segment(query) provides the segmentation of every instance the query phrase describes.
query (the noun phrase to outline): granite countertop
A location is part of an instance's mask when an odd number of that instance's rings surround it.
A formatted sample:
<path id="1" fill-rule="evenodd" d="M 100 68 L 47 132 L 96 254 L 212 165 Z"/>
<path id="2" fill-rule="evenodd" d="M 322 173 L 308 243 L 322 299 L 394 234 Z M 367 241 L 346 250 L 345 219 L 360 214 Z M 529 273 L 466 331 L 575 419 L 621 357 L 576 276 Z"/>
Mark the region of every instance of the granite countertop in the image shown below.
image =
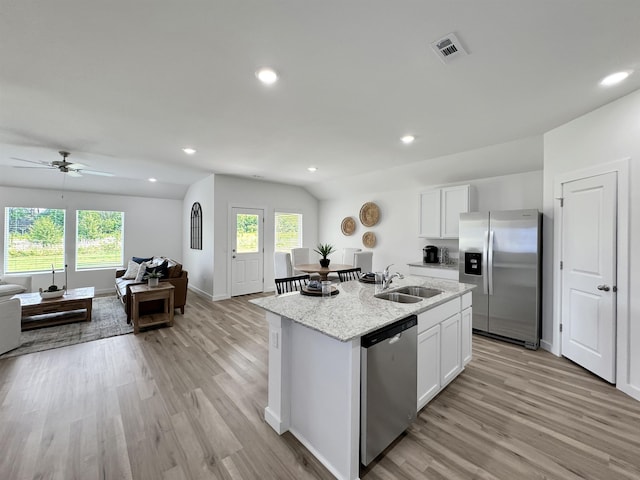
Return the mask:
<path id="1" fill-rule="evenodd" d="M 445 264 L 435 263 L 431 263 L 417 262 L 407 264 L 410 266 L 417 267 L 434 268 L 452 270 L 458 270 L 458 261 L 453 261 L 450 263 Z"/>
<path id="2" fill-rule="evenodd" d="M 404 286 L 421 286 L 440 289 L 443 293 L 412 304 L 404 304 L 375 298 L 375 285 L 354 281 L 346 282 L 336 285 L 340 293 L 330 298 L 316 297 L 301 295 L 298 291 L 277 296 L 267 297 L 250 300 L 250 302 L 268 311 L 287 318 L 341 341 L 349 341 L 413 314 L 417 314 L 446 302 L 471 290 L 475 286 L 454 281 L 415 276 L 405 276 L 404 279 L 394 279 L 388 292 Z"/>

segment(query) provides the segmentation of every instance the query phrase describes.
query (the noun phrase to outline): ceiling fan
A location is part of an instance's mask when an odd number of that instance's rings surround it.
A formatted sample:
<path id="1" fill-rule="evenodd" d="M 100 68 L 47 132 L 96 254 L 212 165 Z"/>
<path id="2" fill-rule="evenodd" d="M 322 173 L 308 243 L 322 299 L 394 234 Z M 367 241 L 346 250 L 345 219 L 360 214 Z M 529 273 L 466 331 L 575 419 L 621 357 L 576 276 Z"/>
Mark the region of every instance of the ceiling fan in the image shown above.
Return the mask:
<path id="1" fill-rule="evenodd" d="M 84 174 L 104 176 L 115 176 L 111 173 L 91 170 L 87 170 L 88 166 L 78 163 L 74 163 L 66 160 L 70 155 L 70 153 L 66 151 L 59 151 L 58 153 L 62 156 L 62 160 L 58 160 L 50 162 L 29 160 L 12 157 L 12 159 L 24 162 L 40 165 L 32 167 L 26 166 L 14 166 L 14 168 L 57 169 L 61 172 L 73 177 L 80 177 Z"/>

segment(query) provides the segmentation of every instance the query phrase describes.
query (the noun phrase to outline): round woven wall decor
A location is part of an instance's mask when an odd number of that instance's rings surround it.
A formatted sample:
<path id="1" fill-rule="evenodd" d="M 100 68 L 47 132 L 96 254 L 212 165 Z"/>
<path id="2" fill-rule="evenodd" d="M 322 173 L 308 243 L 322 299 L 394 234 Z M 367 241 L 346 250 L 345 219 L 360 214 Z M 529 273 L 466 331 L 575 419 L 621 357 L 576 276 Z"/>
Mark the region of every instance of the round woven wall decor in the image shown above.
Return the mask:
<path id="1" fill-rule="evenodd" d="M 349 236 L 353 234 L 356 228 L 356 222 L 354 218 L 352 217 L 345 217 L 342 222 L 341 225 L 341 229 L 342 233 L 346 236 Z"/>
<path id="2" fill-rule="evenodd" d="M 379 220 L 380 216 L 380 212 L 379 208 L 375 203 L 371 202 L 366 202 L 361 208 L 359 216 L 360 220 L 363 225 L 367 227 L 371 227 L 377 224 Z"/>
<path id="3" fill-rule="evenodd" d="M 376 238 L 375 233 L 371 232 L 365 232 L 362 237 L 362 241 L 364 246 L 368 248 L 373 248 L 376 244 Z"/>

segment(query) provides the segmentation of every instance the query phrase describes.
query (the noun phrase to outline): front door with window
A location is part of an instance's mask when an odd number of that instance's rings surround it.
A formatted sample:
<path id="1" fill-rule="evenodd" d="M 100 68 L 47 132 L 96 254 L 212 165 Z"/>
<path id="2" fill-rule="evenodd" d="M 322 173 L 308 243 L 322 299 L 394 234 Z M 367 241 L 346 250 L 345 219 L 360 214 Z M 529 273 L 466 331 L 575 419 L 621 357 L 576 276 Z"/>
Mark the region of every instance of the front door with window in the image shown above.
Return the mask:
<path id="1" fill-rule="evenodd" d="M 231 295 L 236 296 L 259 292 L 263 292 L 263 268 L 264 264 L 263 233 L 263 209 L 233 208 L 232 212 L 231 267 Z"/>

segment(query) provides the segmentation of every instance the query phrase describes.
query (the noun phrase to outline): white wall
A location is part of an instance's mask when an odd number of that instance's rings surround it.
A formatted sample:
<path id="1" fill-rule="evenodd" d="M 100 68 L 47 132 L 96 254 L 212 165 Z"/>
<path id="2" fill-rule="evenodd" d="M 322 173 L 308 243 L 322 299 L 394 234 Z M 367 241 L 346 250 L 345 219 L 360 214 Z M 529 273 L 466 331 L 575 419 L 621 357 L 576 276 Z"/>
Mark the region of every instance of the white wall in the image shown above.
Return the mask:
<path id="1" fill-rule="evenodd" d="M 554 181 L 560 174 L 630 158 L 630 177 L 619 179 L 630 184 L 629 243 L 631 247 L 628 258 L 619 258 L 619 262 L 628 262 L 630 274 L 628 279 L 629 319 L 618 318 L 618 331 L 621 327 L 620 322 L 625 322 L 623 330 L 628 331 L 629 338 L 622 341 L 627 351 L 617 352 L 623 356 L 625 375 L 617 380 L 618 387 L 640 400 L 640 297 L 637 293 L 640 286 L 640 259 L 635 248 L 640 242 L 640 212 L 635 206 L 640 205 L 640 90 L 626 96 L 547 133 L 544 137 L 544 206 L 545 220 L 554 218 Z M 552 222 L 546 221 L 544 234 L 545 263 L 543 276 L 544 286 L 544 308 L 543 339 L 552 351 L 559 352 L 558 318 L 553 318 L 553 259 L 551 254 L 553 247 Z"/>
<path id="2" fill-rule="evenodd" d="M 263 208 L 265 212 L 264 265 L 265 291 L 275 290 L 273 257 L 274 253 L 274 215 L 276 211 L 282 212 L 301 213 L 303 217 L 303 246 L 314 247 L 318 240 L 318 201 L 309 193 L 301 187 L 216 174 L 215 178 L 214 233 L 214 265 L 213 296 L 214 300 L 229 298 L 231 294 L 230 285 L 230 254 L 228 249 L 230 241 L 229 222 L 230 207 L 240 207 Z"/>
<path id="3" fill-rule="evenodd" d="M 366 249 L 362 243 L 362 235 L 367 231 L 375 232 L 377 243 L 373 250 L 373 270 L 380 270 L 389 264 L 394 264 L 393 269 L 408 275 L 407 263 L 422 261 L 422 248 L 427 244 L 434 244 L 449 247 L 453 256 L 457 256 L 458 246 L 456 240 L 432 240 L 418 237 L 419 205 L 419 193 L 437 185 L 425 185 L 421 188 L 403 189 L 371 195 L 343 193 L 341 198 L 320 201 L 320 241 L 331 243 L 339 249 L 349 247 Z M 524 173 L 474 180 L 466 183 L 472 185 L 472 210 L 497 210 L 529 208 L 542 209 L 542 170 Z M 381 213 L 379 223 L 371 228 L 364 227 L 359 220 L 359 212 L 361 205 L 371 200 L 379 206 Z M 357 228 L 352 236 L 343 236 L 340 227 L 343 217 L 351 216 L 356 219 Z M 333 261 L 341 261 L 340 252 L 331 256 Z"/>
<path id="4" fill-rule="evenodd" d="M 125 213 L 124 267 L 132 256 L 144 256 L 162 255 L 181 261 L 182 251 L 182 201 L 176 200 L 75 192 L 63 192 L 56 190 L 40 190 L 6 187 L 0 187 L 0 222 L 4 230 L 5 220 L 5 207 L 57 208 L 66 210 L 65 228 L 66 232 L 66 256 L 65 260 L 68 265 L 68 287 L 94 286 L 97 293 L 114 293 L 115 268 L 75 272 L 75 248 L 76 210 L 82 209 L 87 210 L 121 211 Z M 51 273 L 33 275 L 33 290 L 51 285 Z M 4 234 L 0 239 L 2 261 L 0 267 L 4 265 Z M 64 275 L 56 276 L 56 285 L 61 286 L 64 282 Z"/>
<path id="5" fill-rule="evenodd" d="M 182 229 L 183 247 L 183 266 L 189 271 L 189 288 L 209 298 L 213 298 L 214 232 L 214 191 L 215 175 L 211 175 L 189 186 L 183 202 L 183 211 L 184 225 Z M 190 219 L 192 206 L 195 202 L 199 202 L 202 209 L 202 250 L 190 249 L 190 232 L 191 226 Z"/>

